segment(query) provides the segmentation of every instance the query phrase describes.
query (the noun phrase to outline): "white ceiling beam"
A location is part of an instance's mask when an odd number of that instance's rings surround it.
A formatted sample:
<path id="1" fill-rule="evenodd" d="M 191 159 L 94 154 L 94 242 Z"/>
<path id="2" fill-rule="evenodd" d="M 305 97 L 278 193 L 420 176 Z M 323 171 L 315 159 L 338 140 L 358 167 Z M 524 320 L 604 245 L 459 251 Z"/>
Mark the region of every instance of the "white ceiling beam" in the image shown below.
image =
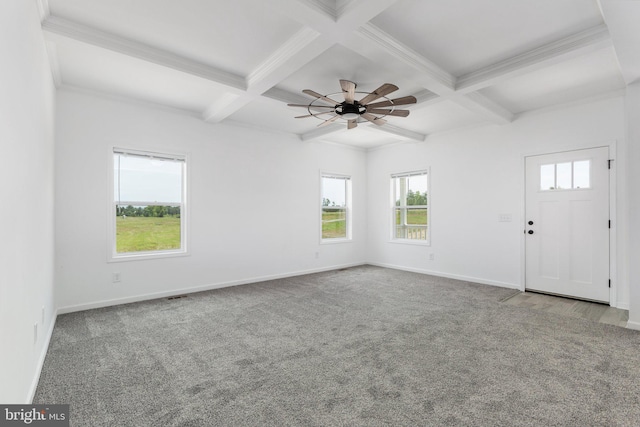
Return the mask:
<path id="1" fill-rule="evenodd" d="M 537 70 L 547 66 L 607 47 L 611 47 L 611 39 L 607 26 L 602 24 L 539 47 L 497 63 L 459 77 L 456 86 L 457 91 L 461 93 L 467 93 L 479 90 L 517 76 Z"/>
<path id="2" fill-rule="evenodd" d="M 50 16 L 50 13 L 49 0 L 35 0 L 37 5 L 41 23 Z"/>
<path id="3" fill-rule="evenodd" d="M 255 69 L 247 78 L 247 87 L 250 92 L 257 93 L 262 93 L 279 83 L 289 75 L 303 66 L 331 47 L 332 43 L 324 38 L 320 37 L 320 33 L 308 27 L 304 27 L 283 44 Z"/>
<path id="4" fill-rule="evenodd" d="M 638 30 L 638 24 L 640 17 L 640 2 L 632 1 L 600 0 L 599 5 L 605 21 L 611 33 L 612 40 L 618 61 L 620 70 L 624 80 L 627 85 L 640 81 L 640 51 L 638 47 L 640 46 L 640 33 Z"/>
<path id="5" fill-rule="evenodd" d="M 368 127 L 375 130 L 380 132 L 384 132 L 395 135 L 407 140 L 411 140 L 419 142 L 424 142 L 427 136 L 428 135 L 420 133 L 401 128 L 397 126 L 387 123 L 381 126 L 373 124 L 370 124 Z"/>
<path id="6" fill-rule="evenodd" d="M 483 117 L 487 120 L 499 124 L 507 124 L 513 121 L 515 117 L 514 113 L 495 102 L 479 92 L 473 92 L 466 94 L 459 94 L 450 98 L 449 99 L 470 110 L 475 112 Z"/>
<path id="7" fill-rule="evenodd" d="M 309 104 L 309 98 L 304 97 L 296 93 L 289 92 L 289 91 L 274 87 L 263 93 L 263 96 L 286 104 L 290 103 L 295 104 Z"/>
<path id="8" fill-rule="evenodd" d="M 359 27 L 363 26 L 372 19 L 394 5 L 399 0 L 354 0 L 341 3 L 336 11 L 336 21 L 339 26 L 343 27 L 350 32 Z"/>
<path id="9" fill-rule="evenodd" d="M 371 23 L 366 23 L 355 31 L 356 37 L 350 37 L 344 40 L 344 45 L 377 63 L 388 64 L 390 69 L 405 68 L 404 73 L 410 76 L 415 81 L 427 89 L 437 94 L 454 92 L 456 78 L 435 63 L 424 57 Z"/>
<path id="10" fill-rule="evenodd" d="M 344 42 L 346 46 L 375 62 L 381 64 L 387 64 L 388 68 L 401 73 L 430 91 L 444 99 L 450 100 L 470 110 L 480 114 L 485 119 L 498 124 L 503 124 L 513 119 L 513 114 L 503 107 L 479 94 L 467 95 L 455 93 L 456 78 L 433 62 L 421 55 L 372 24 L 368 23 L 356 31 L 357 37 L 351 37 Z"/>
<path id="11" fill-rule="evenodd" d="M 318 127 L 310 131 L 300 135 L 301 140 L 306 142 L 324 137 L 325 136 L 338 132 L 346 130 L 346 125 L 343 123 L 334 123 L 326 126 Z"/>
<path id="12" fill-rule="evenodd" d="M 47 34 L 69 38 L 83 43 L 106 49 L 189 74 L 211 81 L 220 85 L 236 89 L 246 90 L 246 83 L 243 77 L 167 52 L 141 43 L 105 32 L 68 20 L 53 16 L 49 16 L 42 24 L 42 28 Z"/>

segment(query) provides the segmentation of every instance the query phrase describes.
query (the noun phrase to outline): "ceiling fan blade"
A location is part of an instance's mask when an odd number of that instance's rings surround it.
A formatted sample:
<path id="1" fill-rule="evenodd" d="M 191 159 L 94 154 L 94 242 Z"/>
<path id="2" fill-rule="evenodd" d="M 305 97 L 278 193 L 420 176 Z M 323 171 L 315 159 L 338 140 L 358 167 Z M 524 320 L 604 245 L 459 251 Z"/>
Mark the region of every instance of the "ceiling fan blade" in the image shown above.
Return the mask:
<path id="1" fill-rule="evenodd" d="M 385 107 L 395 105 L 405 105 L 417 103 L 417 99 L 413 96 L 407 96 L 399 98 L 380 102 L 368 105 L 368 107 L 377 108 Z"/>
<path id="2" fill-rule="evenodd" d="M 374 91 L 370 93 L 360 100 L 360 104 L 366 105 L 374 100 L 398 90 L 398 87 L 392 84 L 385 83 Z"/>
<path id="3" fill-rule="evenodd" d="M 381 115 L 397 116 L 402 117 L 407 117 L 411 111 L 407 110 L 397 110 L 385 109 L 367 108 L 367 112 L 369 113 Z"/>
<path id="4" fill-rule="evenodd" d="M 353 119 L 348 121 L 347 126 L 348 129 L 352 129 L 357 127 L 357 119 Z"/>
<path id="5" fill-rule="evenodd" d="M 348 103 L 353 104 L 355 95 L 356 84 L 353 82 L 346 80 L 340 80 L 340 84 L 342 89 L 345 100 Z"/>
<path id="6" fill-rule="evenodd" d="M 306 89 L 302 91 L 302 92 L 306 94 L 322 100 L 334 106 L 340 104 L 340 102 L 338 102 L 332 99 L 318 93 L 312 90 Z"/>
<path id="7" fill-rule="evenodd" d="M 318 127 L 321 127 L 329 124 L 334 122 L 336 120 L 342 116 L 336 115 L 335 116 L 327 120 L 326 120 L 318 125 Z"/>
<path id="8" fill-rule="evenodd" d="M 332 111 L 327 111 L 323 112 L 311 114 L 299 116 L 293 117 L 296 118 L 303 118 L 314 117 L 326 114 L 330 114 L 335 113 Z"/>
<path id="9" fill-rule="evenodd" d="M 334 107 L 327 106 L 321 105 L 315 105 L 293 104 L 287 104 L 288 106 L 293 107 L 301 107 L 306 109 L 309 111 L 318 111 L 322 113 L 334 113 Z M 302 117 L 304 116 L 299 116 Z"/>
<path id="10" fill-rule="evenodd" d="M 368 113 L 364 113 L 360 116 L 371 122 L 377 125 L 382 125 L 386 123 L 386 120 L 377 117 L 372 114 Z"/>

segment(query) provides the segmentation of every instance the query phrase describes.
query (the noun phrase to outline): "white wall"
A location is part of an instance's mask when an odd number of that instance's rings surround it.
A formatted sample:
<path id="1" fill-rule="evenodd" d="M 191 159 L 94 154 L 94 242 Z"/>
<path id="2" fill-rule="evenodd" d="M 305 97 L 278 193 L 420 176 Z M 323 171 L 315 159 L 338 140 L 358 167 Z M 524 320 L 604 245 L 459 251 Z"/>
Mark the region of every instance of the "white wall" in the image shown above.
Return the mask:
<path id="1" fill-rule="evenodd" d="M 181 289 L 193 290 L 363 263 L 366 244 L 366 155 L 364 151 L 333 145 L 302 142 L 288 135 L 272 134 L 221 124 L 212 126 L 199 118 L 62 89 L 57 96 L 56 173 L 56 279 L 59 307 L 67 311 L 138 299 L 144 297 L 181 293 Z M 108 263 L 109 237 L 107 231 L 109 193 L 108 170 L 112 145 L 129 148 L 186 153 L 190 156 L 188 191 L 190 199 L 189 232 L 189 256 L 151 260 Z M 319 244 L 320 192 L 319 175 L 321 171 L 352 175 L 354 215 L 353 242 L 341 244 Z M 122 282 L 112 283 L 112 272 L 121 272 Z"/>
<path id="2" fill-rule="evenodd" d="M 624 99 L 619 96 L 590 103 L 527 114 L 504 126 L 486 126 L 429 136 L 425 142 L 402 144 L 370 151 L 368 155 L 368 180 L 369 239 L 367 260 L 375 264 L 396 267 L 502 286 L 521 288 L 523 282 L 524 176 L 524 157 L 528 155 L 605 145 L 614 147 L 624 146 Z M 421 246 L 390 243 L 389 175 L 395 173 L 428 168 L 431 172 L 431 246 Z M 617 293 L 615 304 L 626 308 L 629 298 L 627 282 L 622 279 L 615 281 Z M 624 175 L 617 173 L 617 193 L 624 197 L 626 189 Z M 498 215 L 512 214 L 513 222 L 498 222 Z M 625 158 L 616 161 L 617 172 L 624 168 Z M 620 262 L 613 266 L 614 276 L 625 266 Z M 434 260 L 429 260 L 429 254 L 434 254 Z"/>
<path id="3" fill-rule="evenodd" d="M 0 168 L 3 207 L 0 211 L 0 222 L 2 241 L 0 252 L 0 374 L 0 403 L 27 403 L 31 401 L 53 321 L 53 274 L 54 246 L 53 206 L 54 200 L 53 177 L 54 89 L 40 28 L 39 16 L 35 1 L 15 0 L 3 0 L 0 4 L 0 140 L 2 146 L 2 164 Z M 34 326 L 38 323 L 38 338 L 34 344 Z M 42 323 L 42 306 L 46 312 Z"/>
<path id="4" fill-rule="evenodd" d="M 640 330 L 640 262 L 640 217 L 640 191 L 637 190 L 640 183 L 640 139 L 640 82 L 627 86 L 626 113 L 627 137 L 628 141 L 627 154 L 628 163 L 635 167 L 629 167 L 626 176 L 628 183 L 627 191 L 628 201 L 627 210 L 623 211 L 628 215 L 629 224 L 628 233 L 623 234 L 626 238 L 624 242 L 628 251 L 626 259 L 628 263 L 628 278 L 630 290 L 630 302 L 628 327 L 633 329 Z"/>

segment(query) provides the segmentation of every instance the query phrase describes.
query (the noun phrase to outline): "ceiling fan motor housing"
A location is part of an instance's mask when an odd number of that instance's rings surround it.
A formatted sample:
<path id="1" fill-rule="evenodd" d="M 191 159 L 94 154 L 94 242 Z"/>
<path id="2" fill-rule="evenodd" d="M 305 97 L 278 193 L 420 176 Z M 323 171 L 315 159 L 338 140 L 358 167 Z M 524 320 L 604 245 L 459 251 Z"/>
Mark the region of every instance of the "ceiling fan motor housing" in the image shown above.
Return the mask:
<path id="1" fill-rule="evenodd" d="M 347 119 L 352 119 L 356 118 L 362 114 L 366 112 L 366 107 L 362 105 L 357 101 L 350 103 L 345 101 L 335 107 L 335 113 Z"/>

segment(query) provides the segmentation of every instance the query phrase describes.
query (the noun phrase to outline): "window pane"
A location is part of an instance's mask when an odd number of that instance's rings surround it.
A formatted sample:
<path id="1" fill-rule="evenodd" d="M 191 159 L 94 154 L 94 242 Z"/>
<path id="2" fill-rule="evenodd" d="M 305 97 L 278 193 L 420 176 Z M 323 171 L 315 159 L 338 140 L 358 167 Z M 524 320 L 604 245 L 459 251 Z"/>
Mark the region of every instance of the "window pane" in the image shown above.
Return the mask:
<path id="1" fill-rule="evenodd" d="M 584 161 L 578 161 L 574 162 L 573 167 L 573 184 L 574 188 L 590 188 L 590 163 L 589 159 Z"/>
<path id="2" fill-rule="evenodd" d="M 323 206 L 335 206 L 346 207 L 346 180 L 326 177 L 322 177 Z"/>
<path id="3" fill-rule="evenodd" d="M 342 208 L 331 208 L 323 207 L 322 214 L 322 239 L 339 238 L 347 238 L 346 215 L 346 209 Z"/>
<path id="4" fill-rule="evenodd" d="M 556 180 L 556 187 L 559 189 L 572 189 L 572 165 L 571 161 L 566 163 L 558 163 L 556 166 L 556 171 L 557 175 Z"/>
<path id="5" fill-rule="evenodd" d="M 554 163 L 549 165 L 542 165 L 540 168 L 540 190 L 553 190 L 555 187 L 555 167 Z"/>
<path id="6" fill-rule="evenodd" d="M 421 205 L 427 205 L 427 175 L 420 175 L 418 176 L 412 176 L 407 178 L 407 186 L 406 203 L 408 206 Z"/>
<path id="7" fill-rule="evenodd" d="M 348 223 L 348 193 L 349 177 L 344 177 L 322 176 L 321 180 L 322 184 L 322 228 L 321 239 L 344 239 L 349 238 Z"/>
<path id="8" fill-rule="evenodd" d="M 161 251 L 173 251 L 182 249 L 182 235 L 181 212 L 183 205 L 182 195 L 184 162 L 180 160 L 164 159 L 141 155 L 114 153 L 114 199 L 116 208 L 115 229 L 115 254 Z"/>
<path id="9" fill-rule="evenodd" d="M 425 225 L 426 227 L 427 221 L 427 209 L 407 209 L 407 225 Z"/>
<path id="10" fill-rule="evenodd" d="M 131 206 L 117 205 L 116 230 L 116 253 L 123 253 L 180 249 L 181 241 L 180 206 Z"/>
<path id="11" fill-rule="evenodd" d="M 421 208 L 395 208 L 395 222 L 394 237 L 400 239 L 406 239 L 427 240 L 427 220 L 428 218 L 427 209 Z"/>
<path id="12" fill-rule="evenodd" d="M 125 201 L 140 201 L 166 203 L 180 203 L 182 196 L 182 168 L 183 162 L 171 160 L 130 155 L 114 154 L 114 172 L 115 187 L 114 196 L 116 202 Z"/>

